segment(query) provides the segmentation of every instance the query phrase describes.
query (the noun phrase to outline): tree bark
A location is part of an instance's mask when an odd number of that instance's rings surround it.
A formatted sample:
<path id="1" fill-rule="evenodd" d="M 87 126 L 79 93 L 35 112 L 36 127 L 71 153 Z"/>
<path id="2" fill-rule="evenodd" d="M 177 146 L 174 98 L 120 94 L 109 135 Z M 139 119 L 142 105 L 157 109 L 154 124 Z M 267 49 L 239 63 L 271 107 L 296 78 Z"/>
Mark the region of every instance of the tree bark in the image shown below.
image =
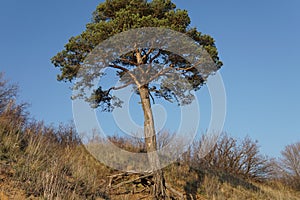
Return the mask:
<path id="1" fill-rule="evenodd" d="M 163 172 L 160 167 L 159 156 L 158 158 L 157 150 L 157 146 L 155 130 L 153 115 L 151 107 L 151 105 L 148 85 L 144 85 L 139 88 L 140 97 L 144 114 L 144 128 L 145 144 L 148 156 L 149 163 L 152 171 L 153 171 L 153 181 L 154 181 L 152 194 L 155 200 L 156 199 L 165 199 L 166 197 L 166 189 L 164 177 Z"/>

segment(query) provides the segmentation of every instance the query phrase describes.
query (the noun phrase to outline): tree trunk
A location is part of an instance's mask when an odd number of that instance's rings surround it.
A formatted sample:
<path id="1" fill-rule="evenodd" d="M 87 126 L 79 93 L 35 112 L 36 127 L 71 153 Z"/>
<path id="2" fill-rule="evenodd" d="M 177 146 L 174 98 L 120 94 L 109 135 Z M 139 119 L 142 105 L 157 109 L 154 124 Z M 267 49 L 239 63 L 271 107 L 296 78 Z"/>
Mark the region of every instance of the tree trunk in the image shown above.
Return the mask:
<path id="1" fill-rule="evenodd" d="M 144 114 L 144 128 L 145 144 L 148 156 L 149 163 L 154 174 L 153 180 L 154 182 L 152 194 L 155 199 L 165 199 L 166 197 L 166 190 L 164 177 L 163 172 L 160 167 L 160 164 L 158 155 L 156 151 L 157 151 L 157 146 L 155 130 L 154 122 L 149 95 L 149 90 L 148 85 L 144 85 L 139 88 L 140 97 Z"/>

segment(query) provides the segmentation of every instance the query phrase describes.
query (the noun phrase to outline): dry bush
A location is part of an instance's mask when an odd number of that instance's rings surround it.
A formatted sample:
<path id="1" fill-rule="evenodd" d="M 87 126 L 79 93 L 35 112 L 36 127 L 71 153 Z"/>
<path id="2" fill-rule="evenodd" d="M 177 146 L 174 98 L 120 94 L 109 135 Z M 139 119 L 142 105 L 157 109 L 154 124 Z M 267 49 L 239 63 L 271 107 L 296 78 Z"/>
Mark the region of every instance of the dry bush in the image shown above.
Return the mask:
<path id="1" fill-rule="evenodd" d="M 0 72 L 0 113 L 2 113 L 7 109 L 7 105 L 9 105 L 11 101 L 12 101 L 17 97 L 17 93 L 18 89 L 17 85 L 9 84 L 7 80 L 4 79 L 4 74 Z"/>
<path id="2" fill-rule="evenodd" d="M 1 137 L 0 144 L 0 159 L 5 159 L 8 161 L 15 161 L 19 148 L 23 147 L 21 142 L 23 137 L 22 132 L 27 119 L 27 114 L 25 111 L 28 104 L 16 104 L 15 99 L 17 96 L 17 86 L 9 84 L 3 77 L 3 73 L 0 73 L 0 139 Z"/>
<path id="3" fill-rule="evenodd" d="M 298 143 L 291 144 L 286 146 L 285 148 L 281 153 L 282 156 L 278 162 L 278 175 L 281 180 L 288 185 L 295 189 L 300 191 L 300 142 L 296 142 Z"/>
<path id="4" fill-rule="evenodd" d="M 212 169 L 221 171 L 237 176 L 242 177 L 246 179 L 259 180 L 263 180 L 269 177 L 272 169 L 269 159 L 265 157 L 260 154 L 258 145 L 256 141 L 252 141 L 248 136 L 241 141 L 239 141 L 231 137 L 224 133 L 217 141 L 210 152 L 206 156 L 202 157 L 201 155 L 203 143 L 200 141 L 194 144 L 192 154 L 194 165 L 206 169 Z"/>

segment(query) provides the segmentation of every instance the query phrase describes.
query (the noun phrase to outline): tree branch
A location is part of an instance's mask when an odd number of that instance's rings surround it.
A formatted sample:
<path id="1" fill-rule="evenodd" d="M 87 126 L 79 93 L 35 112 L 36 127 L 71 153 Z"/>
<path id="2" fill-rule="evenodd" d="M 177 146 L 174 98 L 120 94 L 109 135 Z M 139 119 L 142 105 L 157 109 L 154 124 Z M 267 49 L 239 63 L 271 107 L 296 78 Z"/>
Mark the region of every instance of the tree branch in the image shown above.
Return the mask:
<path id="1" fill-rule="evenodd" d="M 149 55 L 149 54 L 153 52 L 154 50 L 155 49 L 151 48 L 147 51 L 149 52 L 145 52 L 144 50 L 144 54 L 145 53 L 142 58 L 143 60 L 147 58 Z"/>
<path id="2" fill-rule="evenodd" d="M 172 98 L 167 98 L 167 97 L 163 95 L 161 91 L 155 89 L 151 89 L 151 92 L 155 92 L 160 94 L 162 98 L 163 97 L 166 101 L 170 101 L 168 102 L 173 103 Z"/>
<path id="3" fill-rule="evenodd" d="M 161 53 L 161 50 L 159 50 L 159 51 L 154 57 L 150 59 L 149 63 L 152 63 L 155 59 L 159 57 Z"/>
<path id="4" fill-rule="evenodd" d="M 124 72 L 128 73 L 138 87 L 142 86 L 141 85 L 139 81 L 137 79 L 128 69 L 118 65 L 114 64 L 113 65 L 109 65 L 109 67 L 122 70 Z"/>
<path id="5" fill-rule="evenodd" d="M 117 87 L 112 87 L 108 90 L 110 91 L 111 90 L 119 90 L 124 88 L 128 86 L 130 86 L 128 85 L 135 83 L 132 81 L 128 82 L 127 84 Z"/>
<path id="6" fill-rule="evenodd" d="M 153 61 L 157 58 L 158 58 L 161 53 L 160 49 L 159 51 L 154 57 L 150 59 L 148 67 L 146 71 L 146 73 L 149 73 L 152 67 L 152 65 L 151 65 Z M 155 50 L 151 48 L 152 49 L 149 49 L 148 53 L 147 51 L 147 56 Z"/>
<path id="7" fill-rule="evenodd" d="M 138 63 L 131 61 L 125 58 L 120 58 L 119 60 L 123 61 L 123 62 L 137 66 L 138 66 Z"/>
<path id="8" fill-rule="evenodd" d="M 109 65 L 109 67 L 117 69 L 119 69 L 125 72 L 129 72 L 129 70 L 121 66 L 114 64 L 113 65 Z"/>
<path id="9" fill-rule="evenodd" d="M 149 95 L 151 98 L 153 102 L 153 104 L 155 104 L 155 100 L 150 91 L 149 90 Z"/>
<path id="10" fill-rule="evenodd" d="M 183 68 L 174 68 L 177 70 L 183 70 L 187 71 L 192 69 L 196 67 L 192 66 L 191 67 Z"/>
<path id="11" fill-rule="evenodd" d="M 161 71 L 157 73 L 152 77 L 147 81 L 150 82 L 162 75 L 169 71 L 173 69 L 173 65 L 170 65 L 170 66 L 166 68 L 161 70 Z"/>
<path id="12" fill-rule="evenodd" d="M 143 75 L 145 72 L 142 68 L 141 66 L 143 63 L 143 61 L 141 53 L 142 50 L 140 50 L 137 48 L 135 49 L 137 62 L 137 67 Z"/>

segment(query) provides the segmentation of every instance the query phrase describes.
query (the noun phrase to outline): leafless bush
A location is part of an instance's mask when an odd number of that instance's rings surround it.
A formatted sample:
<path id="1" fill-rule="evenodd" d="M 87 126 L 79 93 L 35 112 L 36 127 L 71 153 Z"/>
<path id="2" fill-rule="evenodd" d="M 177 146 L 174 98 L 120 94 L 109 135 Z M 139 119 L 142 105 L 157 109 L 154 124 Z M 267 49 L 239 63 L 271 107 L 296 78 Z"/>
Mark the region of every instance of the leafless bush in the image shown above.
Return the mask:
<path id="1" fill-rule="evenodd" d="M 218 140 L 212 149 L 206 156 L 202 158 L 199 154 L 199 151 L 201 154 L 201 141 L 197 143 L 194 147 L 195 156 L 194 160 L 202 167 L 211 169 L 215 169 L 229 173 L 233 175 L 237 175 L 247 179 L 261 180 L 267 178 L 271 170 L 271 167 L 268 159 L 260 154 L 258 145 L 256 141 L 252 141 L 248 136 L 239 142 L 238 140 L 231 137 L 224 133 Z"/>
<path id="2" fill-rule="evenodd" d="M 300 190 L 300 142 L 296 142 L 298 143 L 291 144 L 286 146 L 285 148 L 281 153 L 282 157 L 280 159 L 278 163 L 278 167 L 279 177 L 285 182 L 293 188 L 299 190 Z"/>
<path id="3" fill-rule="evenodd" d="M 9 84 L 7 80 L 4 79 L 4 77 L 3 73 L 0 72 L 0 113 L 4 112 L 4 111 L 10 103 L 12 101 L 17 98 L 17 93 L 18 87 L 15 85 Z"/>
<path id="4" fill-rule="evenodd" d="M 3 73 L 0 73 L 0 159 L 5 157 L 7 161 L 12 161 L 16 160 L 18 149 L 22 147 L 21 143 L 23 135 L 22 134 L 27 117 L 27 113 L 25 111 L 27 104 L 17 104 L 16 101 L 18 87 L 15 85 L 9 84 L 7 80 L 4 80 Z"/>

